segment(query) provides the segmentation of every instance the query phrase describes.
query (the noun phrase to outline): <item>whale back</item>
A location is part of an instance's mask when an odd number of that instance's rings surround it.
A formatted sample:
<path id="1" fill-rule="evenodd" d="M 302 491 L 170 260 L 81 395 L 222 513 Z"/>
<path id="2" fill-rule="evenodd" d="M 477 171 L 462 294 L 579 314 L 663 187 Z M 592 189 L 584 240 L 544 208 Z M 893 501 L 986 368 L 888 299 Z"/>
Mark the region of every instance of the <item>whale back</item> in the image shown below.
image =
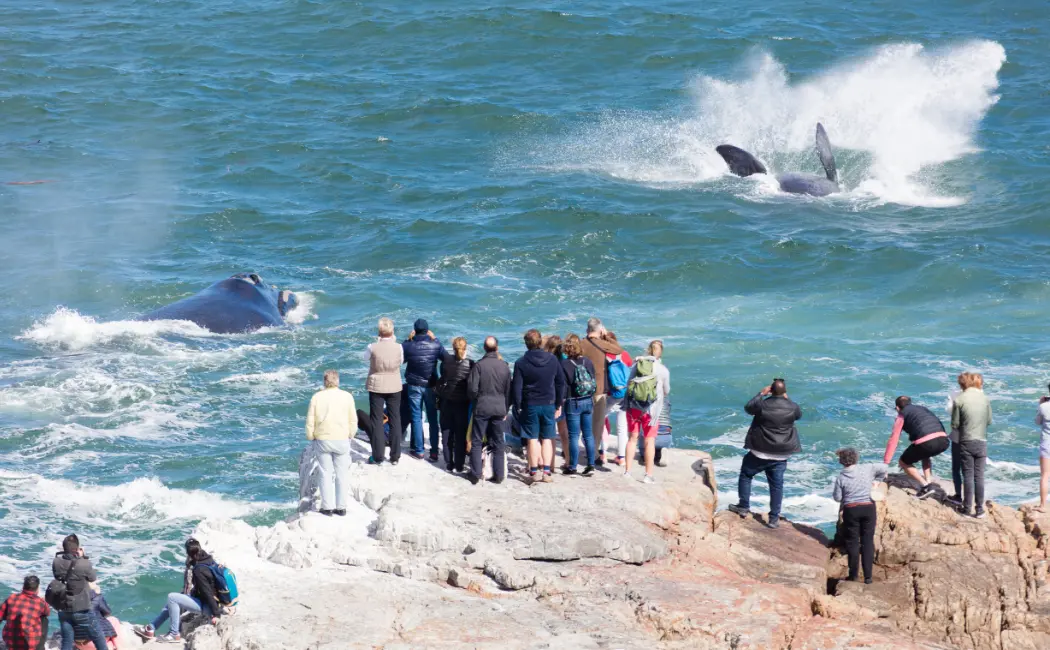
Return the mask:
<path id="1" fill-rule="evenodd" d="M 827 180 L 837 184 L 838 180 L 836 164 L 831 145 L 825 129 L 822 124 L 818 122 L 816 128 L 816 134 L 815 138 L 817 155 L 826 173 Z"/>
<path id="2" fill-rule="evenodd" d="M 785 173 L 777 176 L 780 189 L 785 192 L 815 196 L 825 196 L 840 191 L 838 184 L 825 178 L 811 174 Z"/>
<path id="3" fill-rule="evenodd" d="M 767 173 L 766 167 L 751 154 L 744 150 L 732 145 L 720 145 L 716 147 L 716 151 L 725 161 L 733 174 L 743 177 L 747 177 L 754 174 L 763 174 Z"/>
<path id="4" fill-rule="evenodd" d="M 255 330 L 262 327 L 283 325 L 284 321 L 279 310 L 277 292 L 269 286 L 257 284 L 234 277 L 216 283 L 198 293 L 148 313 L 139 319 L 144 321 L 163 320 L 188 320 L 209 331 L 222 334 L 237 333 Z"/>

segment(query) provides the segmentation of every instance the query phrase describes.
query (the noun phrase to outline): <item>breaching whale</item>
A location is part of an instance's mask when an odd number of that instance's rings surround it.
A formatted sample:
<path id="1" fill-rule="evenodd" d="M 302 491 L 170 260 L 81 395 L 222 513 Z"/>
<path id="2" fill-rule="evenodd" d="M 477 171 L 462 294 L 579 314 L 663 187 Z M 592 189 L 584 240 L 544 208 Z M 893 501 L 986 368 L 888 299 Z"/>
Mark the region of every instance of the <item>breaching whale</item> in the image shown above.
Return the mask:
<path id="1" fill-rule="evenodd" d="M 826 177 L 808 174 L 792 173 L 778 174 L 776 178 L 782 191 L 791 193 L 824 196 L 840 191 L 835 160 L 827 134 L 822 124 L 817 122 L 815 139 L 817 155 L 826 173 Z M 751 154 L 744 150 L 734 146 L 725 144 L 716 147 L 716 151 L 726 162 L 732 172 L 738 176 L 745 177 L 755 174 L 768 174 L 766 167 Z"/>
<path id="2" fill-rule="evenodd" d="M 138 319 L 146 321 L 163 320 L 188 320 L 214 333 L 237 333 L 256 330 L 262 327 L 283 325 L 287 314 L 298 305 L 298 298 L 290 290 L 278 291 L 275 286 L 267 286 L 256 273 L 240 273 L 216 283 L 194 295 L 148 313 Z"/>

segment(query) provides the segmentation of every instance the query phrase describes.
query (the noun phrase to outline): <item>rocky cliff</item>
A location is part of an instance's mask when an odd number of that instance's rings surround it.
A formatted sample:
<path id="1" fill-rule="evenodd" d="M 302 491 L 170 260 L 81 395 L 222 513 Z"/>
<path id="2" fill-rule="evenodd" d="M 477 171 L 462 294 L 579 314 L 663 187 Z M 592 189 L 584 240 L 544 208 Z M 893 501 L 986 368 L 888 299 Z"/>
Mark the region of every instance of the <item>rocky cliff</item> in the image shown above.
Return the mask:
<path id="1" fill-rule="evenodd" d="M 399 466 L 378 468 L 355 463 L 352 476 L 352 508 L 345 519 L 308 512 L 272 527 L 254 528 L 237 521 L 205 521 L 197 532 L 207 547 L 237 570 L 243 596 L 237 614 L 191 632 L 187 646 L 195 650 L 257 650 L 345 648 L 518 648 L 699 649 L 962 648 L 1033 649 L 1050 647 L 1050 595 L 1047 590 L 1047 520 L 1006 508 L 992 507 L 986 520 L 965 519 L 935 501 L 917 501 L 895 484 L 881 503 L 875 585 L 840 582 L 846 562 L 819 530 L 787 523 L 777 531 L 717 510 L 711 457 L 697 451 L 672 451 L 654 486 L 608 472 L 529 487 L 511 477 L 503 485 L 477 484 L 406 457 Z M 311 505 L 311 464 L 304 457 L 304 510 Z"/>

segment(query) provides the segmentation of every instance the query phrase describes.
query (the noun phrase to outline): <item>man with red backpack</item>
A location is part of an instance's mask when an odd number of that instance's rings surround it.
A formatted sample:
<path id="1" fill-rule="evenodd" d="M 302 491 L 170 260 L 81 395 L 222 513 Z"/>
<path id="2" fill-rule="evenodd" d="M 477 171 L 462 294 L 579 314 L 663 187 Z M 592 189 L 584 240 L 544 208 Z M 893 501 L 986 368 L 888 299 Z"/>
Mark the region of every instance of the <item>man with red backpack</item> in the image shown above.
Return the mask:
<path id="1" fill-rule="evenodd" d="M 586 337 L 582 345 L 584 356 L 594 364 L 597 384 L 594 400 L 592 427 L 594 437 L 598 452 L 595 463 L 598 467 L 604 465 L 605 447 L 604 428 L 607 417 L 610 421 L 610 428 L 614 423 L 618 439 L 616 464 L 623 464 L 629 437 L 627 429 L 627 416 L 623 404 L 631 371 L 632 359 L 618 343 L 613 335 L 606 330 L 600 319 L 591 317 L 588 321 Z"/>

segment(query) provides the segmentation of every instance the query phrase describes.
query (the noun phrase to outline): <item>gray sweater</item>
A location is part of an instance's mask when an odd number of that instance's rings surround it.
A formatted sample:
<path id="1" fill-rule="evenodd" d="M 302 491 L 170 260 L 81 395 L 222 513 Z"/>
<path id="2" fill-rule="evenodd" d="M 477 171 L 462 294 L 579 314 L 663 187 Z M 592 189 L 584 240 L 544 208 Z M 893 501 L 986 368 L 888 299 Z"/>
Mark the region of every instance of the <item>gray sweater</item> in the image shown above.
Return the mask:
<path id="1" fill-rule="evenodd" d="M 872 464 L 855 465 L 844 468 L 836 478 L 833 489 L 833 497 L 835 501 L 840 502 L 844 505 L 871 502 L 871 490 L 874 480 L 885 480 L 888 470 L 888 465 L 881 463 L 870 463 Z"/>

